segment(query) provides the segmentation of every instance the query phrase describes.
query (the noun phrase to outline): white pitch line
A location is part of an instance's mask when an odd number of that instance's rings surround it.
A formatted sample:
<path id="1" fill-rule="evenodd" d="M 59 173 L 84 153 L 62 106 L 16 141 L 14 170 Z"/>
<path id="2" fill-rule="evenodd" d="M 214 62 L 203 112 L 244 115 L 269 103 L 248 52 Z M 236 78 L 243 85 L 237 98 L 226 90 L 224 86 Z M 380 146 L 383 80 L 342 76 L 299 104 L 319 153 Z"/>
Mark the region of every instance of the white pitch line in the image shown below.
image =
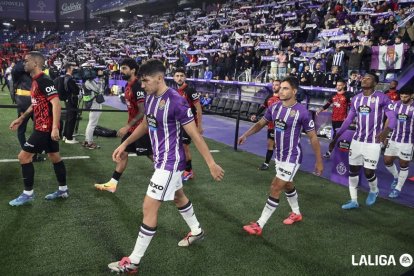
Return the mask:
<path id="1" fill-rule="evenodd" d="M 73 160 L 86 159 L 90 159 L 90 156 L 71 156 L 67 157 L 62 157 L 62 159 L 67 160 Z M 20 160 L 16 159 L 0 159 L 0 163 L 19 162 L 18 161 Z"/>
<path id="2" fill-rule="evenodd" d="M 210 153 L 216 153 L 220 152 L 220 150 L 210 150 Z"/>

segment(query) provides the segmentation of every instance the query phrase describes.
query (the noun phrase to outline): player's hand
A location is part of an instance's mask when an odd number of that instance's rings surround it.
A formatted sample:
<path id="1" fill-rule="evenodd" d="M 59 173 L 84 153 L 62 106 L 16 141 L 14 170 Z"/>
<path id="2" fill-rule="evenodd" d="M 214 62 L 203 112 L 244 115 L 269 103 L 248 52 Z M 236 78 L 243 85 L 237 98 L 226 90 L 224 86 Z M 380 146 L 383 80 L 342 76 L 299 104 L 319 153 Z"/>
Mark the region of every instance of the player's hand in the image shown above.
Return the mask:
<path id="1" fill-rule="evenodd" d="M 320 107 L 316 112 L 317 117 L 322 111 L 322 110 Z"/>
<path id="2" fill-rule="evenodd" d="M 254 122 L 257 120 L 257 116 L 256 115 L 252 115 L 250 118 L 251 121 Z"/>
<path id="3" fill-rule="evenodd" d="M 215 181 L 221 181 L 223 179 L 224 175 L 224 171 L 218 164 L 214 163 L 210 168 L 209 166 L 210 172 L 212 176 Z"/>
<path id="4" fill-rule="evenodd" d="M 17 119 L 16 119 L 10 124 L 9 128 L 14 131 L 17 130 L 18 127 L 22 124 L 23 120 L 19 118 Z"/>
<path id="5" fill-rule="evenodd" d="M 126 147 L 122 144 L 117 148 L 115 149 L 112 155 L 112 157 L 113 161 L 117 163 L 121 161 L 121 156 L 124 151 L 125 151 Z"/>
<path id="6" fill-rule="evenodd" d="M 318 176 L 321 176 L 323 171 L 323 164 L 324 163 L 320 162 L 317 161 L 315 165 L 315 169 L 314 174 Z"/>
<path id="7" fill-rule="evenodd" d="M 60 139 L 59 130 L 58 128 L 53 128 L 51 134 L 51 139 L 54 141 L 58 141 Z"/>
<path id="8" fill-rule="evenodd" d="M 238 145 L 240 145 L 244 144 L 244 143 L 247 139 L 248 138 L 244 135 L 243 135 L 239 137 L 238 140 Z"/>
<path id="9" fill-rule="evenodd" d="M 384 143 L 388 136 L 390 132 L 390 130 L 391 129 L 388 128 L 384 129 L 378 136 L 377 134 L 376 140 L 379 140 L 379 142 Z"/>
<path id="10" fill-rule="evenodd" d="M 118 130 L 117 135 L 119 137 L 124 137 L 128 131 L 130 129 L 128 128 L 130 127 L 126 126 Z"/>

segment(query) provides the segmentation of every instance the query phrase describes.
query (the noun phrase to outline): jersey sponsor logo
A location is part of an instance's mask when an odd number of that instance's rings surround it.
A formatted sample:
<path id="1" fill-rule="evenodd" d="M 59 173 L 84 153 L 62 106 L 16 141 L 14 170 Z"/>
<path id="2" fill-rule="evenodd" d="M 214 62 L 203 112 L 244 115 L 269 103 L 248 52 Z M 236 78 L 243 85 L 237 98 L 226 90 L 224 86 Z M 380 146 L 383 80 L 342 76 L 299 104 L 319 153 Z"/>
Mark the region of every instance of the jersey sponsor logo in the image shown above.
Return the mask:
<path id="1" fill-rule="evenodd" d="M 394 106 L 391 102 L 388 106 L 389 111 L 390 110 L 393 110 L 394 108 Z"/>
<path id="2" fill-rule="evenodd" d="M 198 93 L 193 93 L 191 96 L 193 100 L 194 98 L 194 100 L 199 98 Z"/>
<path id="3" fill-rule="evenodd" d="M 275 131 L 278 132 L 284 132 L 287 128 L 287 124 L 283 121 L 279 119 L 278 119 L 274 121 Z"/>
<path id="4" fill-rule="evenodd" d="M 191 118 L 192 116 L 193 118 L 193 114 L 190 108 L 187 110 L 187 117 Z"/>
<path id="5" fill-rule="evenodd" d="M 49 95 L 57 93 L 56 89 L 55 89 L 54 85 L 50 86 L 49 86 L 45 88 L 46 93 Z"/>
<path id="6" fill-rule="evenodd" d="M 150 180 L 150 184 L 149 184 L 152 188 L 157 190 L 161 191 L 165 188 L 163 186 L 159 185 L 156 184 L 151 181 Z"/>
<path id="7" fill-rule="evenodd" d="M 347 170 L 347 168 L 343 162 L 340 162 L 336 167 L 337 173 L 340 175 L 345 175 L 345 174 Z"/>
<path id="8" fill-rule="evenodd" d="M 335 102 L 333 103 L 334 107 L 338 108 L 342 107 L 341 106 L 340 102 Z"/>
<path id="9" fill-rule="evenodd" d="M 292 172 L 286 170 L 280 167 L 279 166 L 278 171 L 280 171 L 282 174 L 282 176 L 287 175 L 291 176 L 292 174 Z"/>
<path id="10" fill-rule="evenodd" d="M 369 115 L 371 111 L 371 108 L 370 107 L 366 105 L 363 105 L 359 107 L 358 110 L 359 113 L 364 116 Z"/>
<path id="11" fill-rule="evenodd" d="M 400 122 L 404 122 L 408 121 L 408 115 L 403 113 L 399 114 L 398 115 L 398 119 Z"/>
<path id="12" fill-rule="evenodd" d="M 341 152 L 346 152 L 350 151 L 350 142 L 346 140 L 341 140 L 340 142 L 339 140 L 338 147 Z"/>
<path id="13" fill-rule="evenodd" d="M 149 129 L 152 131 L 157 131 L 157 128 L 158 126 L 156 118 L 151 114 L 147 114 L 147 116 L 146 116 Z"/>
<path id="14" fill-rule="evenodd" d="M 137 91 L 136 95 L 138 99 L 139 98 L 143 98 L 145 95 L 146 94 L 142 91 Z"/>

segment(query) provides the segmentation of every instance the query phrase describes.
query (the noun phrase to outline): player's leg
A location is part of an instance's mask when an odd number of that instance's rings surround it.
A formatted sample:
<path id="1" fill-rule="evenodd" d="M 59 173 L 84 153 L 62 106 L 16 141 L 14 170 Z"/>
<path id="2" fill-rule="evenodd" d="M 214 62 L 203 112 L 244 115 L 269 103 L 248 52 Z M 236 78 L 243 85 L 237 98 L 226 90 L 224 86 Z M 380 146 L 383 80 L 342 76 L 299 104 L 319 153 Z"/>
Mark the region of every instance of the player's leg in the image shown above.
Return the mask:
<path id="1" fill-rule="evenodd" d="M 186 167 L 184 172 L 183 173 L 182 181 L 187 181 L 193 178 L 192 162 L 192 158 L 190 150 L 191 138 L 184 131 L 183 136 L 183 143 L 186 159 Z"/>
<path id="2" fill-rule="evenodd" d="M 386 147 L 384 155 L 384 163 L 386 167 L 387 170 L 391 173 L 393 177 L 393 181 L 391 184 L 391 189 L 394 189 L 397 184 L 398 180 L 398 171 L 396 166 L 394 162 L 396 158 L 398 155 L 398 148 L 395 142 L 391 141 L 389 141 Z"/>
<path id="3" fill-rule="evenodd" d="M 183 191 L 182 187 L 175 192 L 175 196 L 174 201 L 181 215 L 189 227 L 190 231 L 178 244 L 178 246 L 185 247 L 189 246 L 194 243 L 203 239 L 204 237 L 204 233 L 197 218 L 192 204 L 190 200 L 186 196 Z"/>
<path id="4" fill-rule="evenodd" d="M 401 192 L 403 186 L 408 177 L 409 168 L 409 164 L 412 159 L 413 151 L 413 144 L 406 144 L 400 143 L 400 150 L 398 156 L 399 157 L 400 171 L 398 175 L 398 179 L 396 187 L 393 189 L 389 195 L 390 198 L 394 198 L 398 197 L 400 192 Z"/>
<path id="5" fill-rule="evenodd" d="M 377 177 L 375 173 L 379 159 L 381 151 L 381 145 L 372 143 L 364 143 L 364 148 L 365 150 L 363 154 L 364 156 L 364 172 L 370 188 L 370 191 L 366 200 L 366 206 L 370 206 L 374 204 L 379 193 Z"/>
<path id="6" fill-rule="evenodd" d="M 121 261 L 110 263 L 108 266 L 111 271 L 120 272 L 136 273 L 138 270 L 138 266 L 144 254 L 157 230 L 157 225 L 158 211 L 163 201 L 169 201 L 174 200 L 174 195 L 176 191 L 176 187 L 179 185 L 177 180 L 178 178 L 182 188 L 181 176 L 181 172 L 173 172 L 156 169 L 152 177 L 145 196 L 143 206 L 143 221 L 141 225 L 134 249 L 130 256 L 122 258 Z"/>
<path id="7" fill-rule="evenodd" d="M 289 225 L 302 220 L 302 215 L 300 212 L 298 201 L 298 194 L 294 185 L 293 182 L 287 182 L 285 186 L 285 194 L 287 198 L 287 200 L 292 210 L 292 211 L 287 218 L 283 221 L 284 224 Z"/>
<path id="8" fill-rule="evenodd" d="M 258 235 L 258 236 L 262 234 L 262 230 L 265 225 L 279 205 L 279 201 L 280 195 L 284 188 L 287 182 L 275 176 L 271 184 L 270 189 L 270 193 L 264 208 L 259 219 L 255 222 L 251 222 L 250 224 L 244 226 L 243 229 L 251 235 Z"/>
<path id="9" fill-rule="evenodd" d="M 363 154 L 363 147 L 362 143 L 354 140 L 353 139 L 350 146 L 349 155 L 349 191 L 351 200 L 341 206 L 344 210 L 358 208 L 359 206 L 357 198 L 357 188 L 359 184 L 359 173 L 364 163 Z"/>
<path id="10" fill-rule="evenodd" d="M 53 140 L 49 138 L 48 145 L 46 149 L 47 154 L 50 161 L 52 162 L 56 177 L 59 185 L 58 190 L 50 194 L 46 195 L 45 199 L 49 200 L 53 200 L 59 198 L 69 198 L 69 191 L 66 182 L 66 170 L 64 162 L 61 157 L 59 151 L 59 146 L 58 142 Z"/>
<path id="11" fill-rule="evenodd" d="M 335 137 L 336 135 L 336 130 L 340 128 L 342 125 L 343 121 L 332 121 L 332 125 L 333 135 L 332 137 Z M 323 156 L 325 158 L 330 158 L 332 152 L 328 150 Z"/>
<path id="12" fill-rule="evenodd" d="M 128 151 L 126 151 L 121 154 L 120 158 L 121 160 L 120 161 L 116 163 L 116 167 L 114 171 L 113 172 L 111 179 L 107 182 L 102 184 L 97 183 L 95 184 L 94 185 L 97 190 L 106 191 L 113 193 L 116 192 L 117 186 L 120 179 L 127 166 L 128 162 Z"/>
<path id="13" fill-rule="evenodd" d="M 274 130 L 268 129 L 267 138 L 267 149 L 265 162 L 259 167 L 259 170 L 268 170 L 269 166 L 269 164 L 273 156 L 274 150 Z"/>

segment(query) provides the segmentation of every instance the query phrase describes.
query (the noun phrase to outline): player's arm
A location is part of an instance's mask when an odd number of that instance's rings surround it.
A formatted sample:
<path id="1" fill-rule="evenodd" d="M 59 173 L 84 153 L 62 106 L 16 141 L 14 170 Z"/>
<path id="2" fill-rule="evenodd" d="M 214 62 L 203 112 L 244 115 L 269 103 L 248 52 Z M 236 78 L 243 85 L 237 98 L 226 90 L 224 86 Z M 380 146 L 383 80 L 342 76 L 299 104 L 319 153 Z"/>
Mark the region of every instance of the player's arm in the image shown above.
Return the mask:
<path id="1" fill-rule="evenodd" d="M 52 140 L 57 141 L 59 140 L 59 128 L 61 111 L 61 107 L 59 97 L 56 96 L 50 99 L 50 103 L 52 104 L 52 112 L 53 116 L 52 129 L 51 136 Z"/>
<path id="2" fill-rule="evenodd" d="M 202 125 L 202 109 L 201 105 L 199 101 L 196 101 L 194 104 L 194 105 L 196 109 L 197 118 L 198 124 L 198 130 L 201 135 L 202 135 L 204 131 Z"/>
<path id="3" fill-rule="evenodd" d="M 112 157 L 115 162 L 117 162 L 121 161 L 121 155 L 125 150 L 128 145 L 134 142 L 140 138 L 145 135 L 148 129 L 148 125 L 146 119 L 144 115 L 144 119 L 132 133 L 118 148 L 113 151 Z"/>
<path id="4" fill-rule="evenodd" d="M 238 138 L 238 144 L 241 145 L 248 139 L 246 138 L 260 131 L 263 127 L 267 125 L 268 122 L 263 116 L 258 122 L 253 125 L 253 126 Z"/>
<path id="5" fill-rule="evenodd" d="M 321 152 L 320 148 L 320 144 L 317 136 L 315 130 L 314 130 L 307 132 L 308 138 L 309 136 L 310 143 L 315 154 L 316 159 L 315 170 L 315 174 L 317 175 L 321 175 L 323 171 L 323 164 Z"/>
<path id="6" fill-rule="evenodd" d="M 333 101 L 333 97 L 331 97 L 327 102 L 327 103 L 317 110 L 316 115 L 319 115 L 319 113 L 324 111 L 331 105 Z"/>
<path id="7" fill-rule="evenodd" d="M 385 113 L 387 117 L 386 123 L 385 123 L 383 131 L 376 137 L 380 142 L 384 142 L 388 136 L 390 132 L 392 132 L 396 126 L 397 125 L 397 121 L 395 113 L 392 109 L 388 108 L 387 109 Z"/>
<path id="8" fill-rule="evenodd" d="M 26 118 L 30 116 L 33 111 L 33 108 L 31 104 L 28 109 L 21 115 L 10 124 L 9 128 L 12 130 L 17 130 L 17 129 L 24 120 Z"/>
<path id="9" fill-rule="evenodd" d="M 203 138 L 198 131 L 194 121 L 192 121 L 182 126 L 186 132 L 191 138 L 197 149 L 203 157 L 210 170 L 211 175 L 213 176 L 214 180 L 219 181 L 223 179 L 224 175 L 224 171 L 219 165 L 215 163 L 215 161 L 210 152 L 208 147 Z"/>
<path id="10" fill-rule="evenodd" d="M 128 131 L 131 127 L 132 127 L 144 117 L 144 102 L 140 102 L 137 104 L 138 106 L 139 113 L 126 125 L 120 129 L 118 130 L 117 135 L 119 137 L 123 137 Z"/>

